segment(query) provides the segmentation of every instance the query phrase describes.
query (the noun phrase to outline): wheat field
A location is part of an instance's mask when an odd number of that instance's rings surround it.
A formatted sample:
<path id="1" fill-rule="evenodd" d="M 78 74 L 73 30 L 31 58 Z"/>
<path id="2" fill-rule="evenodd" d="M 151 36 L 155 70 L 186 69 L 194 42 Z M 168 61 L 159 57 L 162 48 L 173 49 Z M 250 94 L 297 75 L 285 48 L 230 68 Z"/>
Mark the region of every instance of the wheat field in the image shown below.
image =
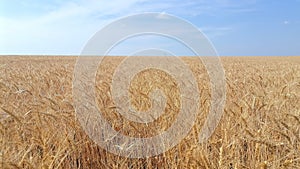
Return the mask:
<path id="1" fill-rule="evenodd" d="M 251 169 L 258 168 L 266 169 L 271 168 L 300 168 L 300 57 L 221 57 L 225 72 L 227 89 L 224 113 L 220 122 L 210 139 L 202 144 L 198 144 L 198 135 L 210 108 L 210 95 L 209 78 L 204 66 L 197 57 L 186 57 L 182 58 L 192 71 L 198 83 L 198 88 L 200 92 L 200 102 L 201 106 L 195 124 L 186 138 L 173 148 L 162 154 L 152 157 L 142 159 L 133 159 L 115 155 L 103 149 L 91 140 L 83 130 L 76 116 L 73 103 L 72 88 L 73 72 L 77 57 L 65 56 L 0 56 L 0 168 L 143 168 L 217 168 L 232 169 L 247 168 Z M 173 122 L 180 106 L 178 99 L 180 92 L 176 87 L 176 81 L 163 72 L 156 70 L 146 70 L 138 75 L 130 86 L 132 106 L 141 111 L 151 108 L 151 102 L 148 95 L 153 86 L 144 84 L 148 81 L 156 81 L 155 86 L 160 88 L 166 93 L 167 103 L 163 116 L 146 126 L 142 124 L 129 121 L 118 114 L 111 96 L 111 82 L 114 71 L 125 57 L 106 57 L 99 67 L 96 80 L 97 103 L 100 110 L 115 130 L 132 137 L 149 137 L 157 134 L 167 129 Z"/>

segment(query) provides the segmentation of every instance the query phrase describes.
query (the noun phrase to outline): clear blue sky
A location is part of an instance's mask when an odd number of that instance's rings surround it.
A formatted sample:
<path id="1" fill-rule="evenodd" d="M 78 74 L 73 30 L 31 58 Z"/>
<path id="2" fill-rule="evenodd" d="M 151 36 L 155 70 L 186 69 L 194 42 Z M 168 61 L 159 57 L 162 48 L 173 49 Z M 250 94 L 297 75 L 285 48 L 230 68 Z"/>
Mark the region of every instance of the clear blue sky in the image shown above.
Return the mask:
<path id="1" fill-rule="evenodd" d="M 243 56 L 296 55 L 300 55 L 300 0 L 108 0 L 28 0 L 0 0 L 0 54 L 61 54 L 78 55 L 91 36 L 105 25 L 120 17 L 141 12 L 163 12 L 178 16 L 191 22 L 204 32 L 214 45 L 220 55 L 229 56 L 236 55 Z M 122 54 L 121 48 L 116 54 Z"/>

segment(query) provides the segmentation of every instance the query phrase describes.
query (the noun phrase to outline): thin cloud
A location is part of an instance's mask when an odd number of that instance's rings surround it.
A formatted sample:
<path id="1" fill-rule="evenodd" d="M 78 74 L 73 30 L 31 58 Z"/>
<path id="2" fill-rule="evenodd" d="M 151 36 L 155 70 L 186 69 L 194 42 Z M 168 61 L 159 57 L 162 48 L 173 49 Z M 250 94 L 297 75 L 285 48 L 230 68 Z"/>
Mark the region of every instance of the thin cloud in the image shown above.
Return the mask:
<path id="1" fill-rule="evenodd" d="M 283 22 L 284 25 L 289 25 L 290 23 L 290 21 L 286 20 L 284 21 Z"/>
<path id="2" fill-rule="evenodd" d="M 157 14 L 157 18 L 160 19 L 169 19 L 169 17 L 170 16 L 166 15 L 166 12 L 161 12 L 158 16 Z"/>
<path id="3" fill-rule="evenodd" d="M 31 53 L 51 52 L 58 53 L 78 53 L 82 47 L 93 34 L 105 25 L 119 17 L 140 12 L 147 12 L 151 11 L 158 12 L 164 11 L 158 16 L 162 19 L 167 19 L 165 13 L 169 13 L 183 17 L 187 17 L 213 13 L 235 7 L 235 9 L 242 9 L 250 3 L 244 0 L 234 3 L 233 0 L 217 0 L 209 1 L 205 0 L 195 1 L 189 0 L 184 2 L 175 0 L 167 0 L 163 2 L 156 0 L 129 0 L 125 1 L 121 0 L 106 1 L 102 0 L 90 0 L 88 1 L 80 0 L 72 1 L 54 1 L 49 4 L 45 2 L 40 2 L 34 5 L 34 9 L 40 7 L 46 10 L 39 11 L 34 15 L 27 17 L 20 17 L 0 16 L 1 29 L 0 32 L 1 37 L 0 44 L 0 53 L 30 52 Z M 210 37 L 220 36 L 222 32 L 228 31 L 215 28 L 204 31 Z M 21 1 L 30 9 L 29 1 Z M 16 15 L 19 11 L 15 11 Z M 22 16 L 24 13 L 19 13 Z"/>
<path id="4" fill-rule="evenodd" d="M 232 27 L 226 26 L 228 27 L 201 27 L 200 30 L 207 35 L 208 38 L 212 39 L 227 35 L 234 31 L 234 28 Z"/>

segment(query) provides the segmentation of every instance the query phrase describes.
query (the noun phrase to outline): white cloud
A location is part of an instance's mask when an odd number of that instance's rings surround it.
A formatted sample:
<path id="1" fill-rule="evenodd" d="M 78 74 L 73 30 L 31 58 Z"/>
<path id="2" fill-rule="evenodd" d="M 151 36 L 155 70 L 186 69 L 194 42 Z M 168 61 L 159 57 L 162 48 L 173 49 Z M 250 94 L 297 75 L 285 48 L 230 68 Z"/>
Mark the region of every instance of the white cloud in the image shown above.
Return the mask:
<path id="1" fill-rule="evenodd" d="M 112 0 L 108 1 L 104 0 L 74 0 L 65 2 L 60 1 L 56 1 L 55 5 L 51 4 L 40 3 L 46 9 L 52 9 L 44 13 L 39 13 L 32 17 L 22 17 L 18 19 L 15 17 L 0 17 L 1 28 L 0 31 L 0 53 L 29 53 L 74 54 L 78 54 L 83 46 L 93 34 L 106 24 L 122 16 L 140 12 L 147 12 L 151 11 L 158 12 L 165 11 L 158 16 L 162 19 L 166 19 L 165 12 L 181 16 L 196 16 L 205 13 L 215 12 L 217 10 L 225 8 L 238 8 L 243 7 L 243 3 L 247 4 L 250 2 L 243 0 L 240 2 L 233 2 L 233 0 L 212 0 L 214 1 L 202 0 L 197 1 L 189 0 L 185 1 L 169 0 L 164 1 L 154 0 Z M 209 34 L 215 31 L 221 32 L 217 29 L 207 28 Z M 49 8 L 45 7 L 49 5 Z"/>
<path id="2" fill-rule="evenodd" d="M 169 19 L 169 16 L 165 13 L 167 12 L 163 12 L 159 13 L 160 14 L 156 17 L 159 19 Z"/>
<path id="3" fill-rule="evenodd" d="M 84 44 L 92 35 L 94 33 L 106 24 L 114 19 L 107 17 L 108 15 L 121 14 L 126 12 L 137 0 L 126 1 L 126 2 L 119 0 L 117 1 L 89 1 L 89 3 L 83 3 L 86 1 L 74 2 L 67 2 L 61 5 L 56 9 L 44 14 L 33 17 L 17 19 L 16 18 L 0 17 L 1 28 L 0 33 L 1 38 L 0 43 L 0 53 L 8 54 L 15 53 L 15 54 L 22 53 L 27 53 L 31 54 L 38 53 L 70 54 L 79 53 Z"/>
<path id="4" fill-rule="evenodd" d="M 286 25 L 290 24 L 290 21 L 286 20 L 282 22 L 284 23 L 282 24 Z"/>

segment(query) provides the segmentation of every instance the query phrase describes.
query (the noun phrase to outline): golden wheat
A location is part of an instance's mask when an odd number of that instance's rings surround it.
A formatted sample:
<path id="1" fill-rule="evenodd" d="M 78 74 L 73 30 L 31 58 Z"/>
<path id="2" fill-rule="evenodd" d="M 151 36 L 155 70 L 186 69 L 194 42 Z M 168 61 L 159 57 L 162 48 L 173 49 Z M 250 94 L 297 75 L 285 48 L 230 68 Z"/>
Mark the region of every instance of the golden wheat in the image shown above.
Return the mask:
<path id="1" fill-rule="evenodd" d="M 0 159 L 0 168 L 161 168 L 226 168 L 230 169 L 239 168 L 300 168 L 300 61 L 300 57 L 223 57 L 222 61 L 226 73 L 227 91 L 225 112 L 216 130 L 207 143 L 198 144 L 198 136 L 210 106 L 210 97 L 209 78 L 204 67 L 197 58 L 189 57 L 182 58 L 192 70 L 198 82 L 201 96 L 199 114 L 195 124 L 189 135 L 176 146 L 165 153 L 144 159 L 132 159 L 115 155 L 108 152 L 96 145 L 85 133 L 77 120 L 73 106 L 72 87 L 73 73 L 76 57 L 49 57 L 26 56 L 4 57 L 0 58 Z M 147 110 L 150 106 L 149 91 L 153 89 L 152 85 L 141 88 L 145 81 L 153 81 L 153 78 L 160 79 L 155 85 L 167 93 L 167 104 L 164 114 L 154 122 L 144 125 L 127 120 L 117 113 L 117 108 L 114 104 L 111 97 L 111 82 L 113 73 L 124 57 L 111 57 L 104 59 L 97 73 L 96 87 L 98 107 L 114 129 L 126 135 L 137 137 L 147 137 L 155 135 L 167 129 L 175 119 L 180 107 L 179 96 L 180 92 L 176 87 L 176 82 L 166 74 L 155 70 L 150 70 L 140 73 L 132 84 L 130 90 L 132 95 L 131 103 L 138 110 Z"/>

